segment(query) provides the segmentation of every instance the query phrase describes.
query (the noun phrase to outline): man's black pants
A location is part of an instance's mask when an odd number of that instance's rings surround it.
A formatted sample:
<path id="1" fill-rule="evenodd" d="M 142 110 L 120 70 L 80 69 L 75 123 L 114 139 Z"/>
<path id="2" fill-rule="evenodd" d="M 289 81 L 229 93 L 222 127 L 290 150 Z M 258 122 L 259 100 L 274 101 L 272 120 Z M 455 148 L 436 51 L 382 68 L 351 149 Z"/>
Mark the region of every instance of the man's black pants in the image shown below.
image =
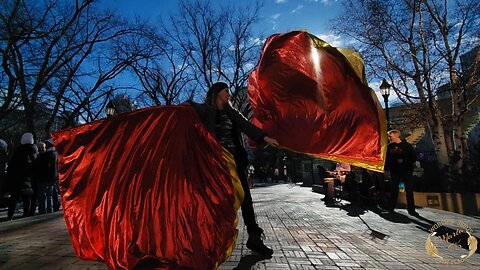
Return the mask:
<path id="1" fill-rule="evenodd" d="M 399 185 L 400 182 L 404 182 L 405 184 L 406 199 L 407 203 L 407 208 L 408 212 L 415 212 L 415 206 L 413 190 L 413 173 L 393 173 L 392 171 L 390 182 L 391 186 L 390 187 L 390 198 L 389 203 L 387 209 L 391 211 L 394 210 L 398 199 Z"/>
<path id="2" fill-rule="evenodd" d="M 256 221 L 255 214 L 253 207 L 253 203 L 246 173 L 247 166 L 246 162 L 243 161 L 238 158 L 237 155 L 234 155 L 237 169 L 237 173 L 242 185 L 244 192 L 244 199 L 241 205 L 242 212 L 242 216 L 245 224 L 247 228 L 247 232 L 250 234 L 260 234 L 264 232 L 258 225 Z"/>

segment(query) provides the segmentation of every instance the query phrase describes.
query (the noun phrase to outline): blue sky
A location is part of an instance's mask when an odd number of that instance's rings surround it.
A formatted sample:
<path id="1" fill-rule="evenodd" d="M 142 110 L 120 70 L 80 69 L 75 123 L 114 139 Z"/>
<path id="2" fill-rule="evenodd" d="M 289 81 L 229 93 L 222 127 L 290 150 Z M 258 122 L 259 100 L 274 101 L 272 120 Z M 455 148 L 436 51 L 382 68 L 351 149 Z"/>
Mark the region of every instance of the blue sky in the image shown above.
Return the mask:
<path id="1" fill-rule="evenodd" d="M 260 21 L 256 25 L 258 33 L 262 33 L 267 37 L 276 33 L 283 33 L 295 30 L 306 30 L 310 33 L 326 41 L 332 45 L 338 47 L 348 47 L 348 42 L 333 34 L 329 28 L 329 21 L 338 15 L 342 7 L 340 0 L 260 0 L 263 6 L 260 12 Z M 157 21 L 160 17 L 166 18 L 169 14 L 176 13 L 179 0 L 99 0 L 104 7 L 115 9 L 122 15 L 128 17 L 140 16 L 142 18 L 148 18 L 153 22 Z M 255 0 L 211 0 L 212 3 L 222 5 L 232 3 L 242 6 L 255 3 Z M 370 81 L 370 87 L 376 91 L 379 100 L 383 100 L 378 89 L 379 82 L 375 81 Z M 393 92 L 391 98 L 395 98 Z"/>
<path id="2" fill-rule="evenodd" d="M 262 0 L 263 6 L 260 12 L 261 21 L 257 24 L 258 30 L 268 36 L 275 33 L 279 33 L 303 29 L 321 38 L 335 46 L 342 46 L 341 39 L 332 35 L 328 28 L 328 21 L 338 14 L 341 5 L 339 0 Z M 127 17 L 140 16 L 144 18 L 150 18 L 153 22 L 160 17 L 164 17 L 170 13 L 176 12 L 178 0 L 101 0 L 101 3 L 106 7 L 118 10 L 119 13 Z M 254 3 L 254 0 L 210 0 L 216 4 L 234 3 L 242 6 Z"/>
<path id="3" fill-rule="evenodd" d="M 342 44 L 339 38 L 332 35 L 328 27 L 329 21 L 337 15 L 341 6 L 340 1 L 336 0 L 269 0 L 265 2 L 265 6 L 262 14 L 267 21 L 267 26 L 271 26 L 269 30 L 273 33 L 278 32 L 288 32 L 288 31 L 304 29 L 335 46 L 341 46 Z"/>

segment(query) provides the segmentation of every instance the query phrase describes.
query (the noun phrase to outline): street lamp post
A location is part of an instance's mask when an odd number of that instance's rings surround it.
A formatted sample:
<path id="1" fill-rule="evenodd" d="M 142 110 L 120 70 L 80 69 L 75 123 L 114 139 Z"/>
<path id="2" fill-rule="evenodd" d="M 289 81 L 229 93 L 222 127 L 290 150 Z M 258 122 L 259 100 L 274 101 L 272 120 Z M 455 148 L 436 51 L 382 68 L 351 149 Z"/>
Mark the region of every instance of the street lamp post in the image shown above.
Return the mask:
<path id="1" fill-rule="evenodd" d="M 106 111 L 107 117 L 113 116 L 115 113 L 115 108 L 114 104 L 111 99 L 107 104 L 106 107 Z"/>
<path id="2" fill-rule="evenodd" d="M 383 80 L 380 86 L 380 90 L 382 95 L 384 99 L 385 105 L 385 109 L 387 124 L 387 130 L 390 130 L 390 119 L 389 114 L 388 97 L 389 99 L 391 85 L 384 79 Z"/>

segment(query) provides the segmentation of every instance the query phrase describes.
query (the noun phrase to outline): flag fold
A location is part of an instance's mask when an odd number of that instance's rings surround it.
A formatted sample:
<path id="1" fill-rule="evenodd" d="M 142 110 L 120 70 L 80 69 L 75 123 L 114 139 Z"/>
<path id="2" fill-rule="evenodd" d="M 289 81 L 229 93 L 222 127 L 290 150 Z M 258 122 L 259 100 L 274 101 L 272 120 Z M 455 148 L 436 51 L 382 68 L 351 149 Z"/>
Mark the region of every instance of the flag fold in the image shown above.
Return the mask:
<path id="1" fill-rule="evenodd" d="M 373 90 L 366 84 L 363 61 L 357 52 L 346 49 L 337 49 L 320 39 L 304 31 L 296 31 L 269 37 L 265 44 L 257 67 L 249 77 L 248 96 L 253 109 L 253 123 L 259 126 L 272 137 L 277 139 L 282 146 L 290 150 L 329 160 L 345 162 L 376 171 L 383 171 L 387 140 L 385 115 Z"/>
<path id="2" fill-rule="evenodd" d="M 110 269 L 214 269 L 232 253 L 237 234 L 237 211 L 243 198 L 243 191 L 235 171 L 233 157 L 221 147 L 203 125 L 191 106 L 166 106 L 149 108 L 119 115 L 52 134 L 59 157 L 59 182 L 65 219 L 76 254 L 81 259 L 104 261 Z"/>

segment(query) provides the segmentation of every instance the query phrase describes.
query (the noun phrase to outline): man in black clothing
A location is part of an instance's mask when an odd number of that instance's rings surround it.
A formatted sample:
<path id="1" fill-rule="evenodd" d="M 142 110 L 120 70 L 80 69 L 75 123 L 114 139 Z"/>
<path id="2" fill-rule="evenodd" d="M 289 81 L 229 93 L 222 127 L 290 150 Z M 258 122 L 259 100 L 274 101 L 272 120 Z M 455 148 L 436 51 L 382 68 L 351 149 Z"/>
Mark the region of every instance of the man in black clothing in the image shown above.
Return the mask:
<path id="1" fill-rule="evenodd" d="M 57 158 L 56 154 L 52 151 L 47 151 L 46 147 L 46 143 L 42 142 L 37 144 L 39 151 L 39 155 L 37 159 L 36 158 L 35 168 L 37 180 L 37 194 L 38 208 L 39 214 L 49 213 L 53 212 L 54 204 L 58 202 L 58 196 L 56 200 L 53 197 L 53 192 L 54 186 L 57 181 Z"/>
<path id="2" fill-rule="evenodd" d="M 49 137 L 49 139 L 45 141 L 46 147 L 46 152 L 51 156 L 53 156 L 54 164 L 53 168 L 52 169 L 52 176 L 55 178 L 51 180 L 55 181 L 54 182 L 52 190 L 53 209 L 53 213 L 54 212 L 60 211 L 61 204 L 59 196 L 60 196 L 58 184 L 58 155 L 53 143 L 53 139 Z"/>
<path id="3" fill-rule="evenodd" d="M 410 215 L 416 215 L 413 191 L 413 165 L 416 160 L 416 153 L 412 145 L 400 138 L 400 131 L 396 130 L 392 130 L 388 132 L 388 137 L 390 142 L 387 147 L 387 152 L 385 166 L 385 170 L 390 172 L 390 180 L 391 186 L 390 191 L 390 198 L 387 204 L 387 210 L 393 213 L 398 198 L 399 186 L 399 182 L 404 182 L 407 202 L 407 210 Z"/>
<path id="4" fill-rule="evenodd" d="M 273 254 L 273 250 L 264 245 L 262 237 L 263 231 L 256 222 L 252 199 L 248 183 L 246 172 L 248 164 L 247 154 L 242 144 L 241 135 L 241 131 L 258 143 L 267 143 L 273 146 L 278 146 L 278 141 L 267 136 L 265 132 L 249 122 L 244 116 L 230 105 L 229 100 L 229 87 L 226 83 L 218 82 L 211 86 L 206 96 L 205 103 L 201 104 L 189 100 L 186 102 L 193 106 L 197 113 L 208 130 L 213 133 L 220 144 L 234 156 L 238 175 L 245 193 L 244 199 L 241 206 L 243 219 L 248 231 L 249 237 L 246 244 L 247 248 L 265 255 L 270 256 Z"/>

